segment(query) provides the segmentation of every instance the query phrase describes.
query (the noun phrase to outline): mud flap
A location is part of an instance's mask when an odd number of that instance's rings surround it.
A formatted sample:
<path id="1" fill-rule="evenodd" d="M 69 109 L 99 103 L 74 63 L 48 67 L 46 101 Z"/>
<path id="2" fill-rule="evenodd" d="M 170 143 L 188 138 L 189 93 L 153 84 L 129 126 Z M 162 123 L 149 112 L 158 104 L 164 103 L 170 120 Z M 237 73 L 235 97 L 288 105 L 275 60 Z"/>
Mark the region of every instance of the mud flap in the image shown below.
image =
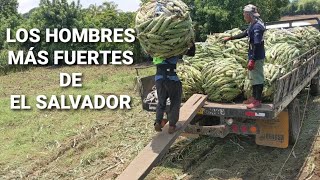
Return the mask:
<path id="1" fill-rule="evenodd" d="M 259 134 L 256 135 L 256 144 L 264 146 L 267 146 L 281 148 L 287 148 L 289 144 L 289 119 L 288 112 L 282 111 L 276 119 L 272 120 L 257 120 L 257 124 L 260 130 Z"/>

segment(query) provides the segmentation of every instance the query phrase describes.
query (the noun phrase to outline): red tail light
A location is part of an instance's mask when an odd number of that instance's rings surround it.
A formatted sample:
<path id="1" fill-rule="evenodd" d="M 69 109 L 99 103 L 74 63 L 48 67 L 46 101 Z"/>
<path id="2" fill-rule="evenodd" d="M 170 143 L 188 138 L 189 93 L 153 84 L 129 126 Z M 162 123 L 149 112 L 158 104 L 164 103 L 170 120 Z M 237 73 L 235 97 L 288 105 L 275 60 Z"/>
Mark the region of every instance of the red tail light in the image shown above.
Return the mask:
<path id="1" fill-rule="evenodd" d="M 242 133 L 247 133 L 248 129 L 247 126 L 243 125 L 242 124 L 241 129 Z"/>
<path id="2" fill-rule="evenodd" d="M 238 125 L 234 124 L 230 127 L 232 128 L 232 132 L 234 133 L 238 133 L 239 132 L 239 128 Z"/>
<path id="3" fill-rule="evenodd" d="M 255 116 L 255 112 L 253 112 L 247 111 L 246 113 L 245 111 L 245 115 L 250 117 L 254 117 Z"/>

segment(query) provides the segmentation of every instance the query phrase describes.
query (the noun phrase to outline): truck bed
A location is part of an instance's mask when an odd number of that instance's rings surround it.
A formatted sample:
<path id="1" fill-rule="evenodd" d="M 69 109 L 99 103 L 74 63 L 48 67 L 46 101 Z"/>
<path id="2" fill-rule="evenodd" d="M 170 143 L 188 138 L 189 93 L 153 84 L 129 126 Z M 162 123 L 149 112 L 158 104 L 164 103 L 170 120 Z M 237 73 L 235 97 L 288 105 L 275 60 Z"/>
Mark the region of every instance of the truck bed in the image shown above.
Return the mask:
<path id="1" fill-rule="evenodd" d="M 320 71 L 320 45 L 315 47 L 299 57 L 287 63 L 292 63 L 291 67 L 293 67 L 289 72 L 285 74 L 278 77 L 275 83 L 275 87 L 276 91 L 274 92 L 273 103 L 264 103 L 261 108 L 253 109 L 249 110 L 242 102 L 230 103 L 225 103 L 207 102 L 199 113 L 204 115 L 213 116 L 227 117 L 254 119 L 264 119 L 269 120 L 276 118 L 280 112 L 282 112 L 311 81 Z M 156 111 L 157 102 L 154 94 L 156 93 L 154 84 L 154 76 L 150 76 L 148 77 L 139 79 L 143 87 L 140 91 L 141 96 L 143 103 L 143 109 L 152 112 Z M 153 95 L 152 97 L 148 98 L 148 95 Z M 151 101 L 144 101 L 148 99 Z"/>
<path id="2" fill-rule="evenodd" d="M 300 63 L 289 72 L 283 75 L 277 79 L 276 84 L 276 90 L 274 94 L 274 101 L 271 103 L 264 103 L 261 108 L 254 109 L 248 110 L 244 104 L 240 103 L 223 103 L 207 102 L 200 113 L 204 115 L 215 116 L 231 117 L 258 119 L 272 119 L 276 118 L 279 113 L 282 112 L 311 81 L 320 71 L 320 46 L 314 48 L 302 55 L 295 60 Z"/>
<path id="3" fill-rule="evenodd" d="M 208 108 L 219 107 L 223 108 L 238 109 L 247 109 L 245 104 L 241 103 L 222 103 L 210 102 L 208 101 L 206 102 L 204 107 Z M 267 104 L 262 104 L 262 107 L 257 109 L 265 111 L 269 111 L 273 110 L 273 104 L 268 103 L 270 104 L 265 103 Z"/>
<path id="4" fill-rule="evenodd" d="M 204 106 L 200 112 L 200 114 L 212 116 L 218 116 L 231 117 L 229 118 L 236 117 L 243 117 L 255 119 L 269 119 L 267 118 L 273 119 L 275 114 L 273 106 L 273 104 L 268 104 L 264 103 L 261 108 L 253 109 L 247 109 L 245 104 L 241 103 L 219 103 L 211 102 L 207 101 Z"/>

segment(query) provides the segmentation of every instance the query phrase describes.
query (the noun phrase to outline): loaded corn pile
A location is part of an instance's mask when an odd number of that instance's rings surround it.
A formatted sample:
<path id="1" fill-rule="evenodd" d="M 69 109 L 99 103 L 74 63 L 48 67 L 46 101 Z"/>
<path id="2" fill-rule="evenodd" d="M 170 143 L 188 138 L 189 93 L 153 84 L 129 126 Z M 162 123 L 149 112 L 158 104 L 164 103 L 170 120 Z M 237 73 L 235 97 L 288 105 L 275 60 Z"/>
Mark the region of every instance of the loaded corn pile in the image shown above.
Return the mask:
<path id="1" fill-rule="evenodd" d="M 251 88 L 247 68 L 247 64 L 248 38 L 229 41 L 224 43 L 222 38 L 233 36 L 242 32 L 238 28 L 208 36 L 206 42 L 196 43 L 197 49 L 195 57 L 183 57 L 183 63 L 178 65 L 178 73 L 183 85 L 183 96 L 185 100 L 196 93 L 207 94 L 210 101 L 219 102 L 231 102 L 240 97 L 249 97 L 251 94 Z M 195 36 L 188 8 L 181 0 L 164 0 L 156 2 L 154 0 L 141 7 L 138 11 L 136 18 L 136 26 L 137 36 L 144 51 L 153 57 L 157 57 L 168 58 L 174 56 L 185 54 L 194 41 Z M 295 59 L 310 49 L 320 44 L 320 33 L 316 28 L 310 27 L 298 27 L 290 29 L 275 29 L 267 30 L 265 34 L 265 42 L 266 56 L 264 68 L 265 80 L 265 87 L 263 93 L 264 100 L 272 101 L 275 88 L 275 83 L 278 77 L 286 73 L 299 64 Z"/>

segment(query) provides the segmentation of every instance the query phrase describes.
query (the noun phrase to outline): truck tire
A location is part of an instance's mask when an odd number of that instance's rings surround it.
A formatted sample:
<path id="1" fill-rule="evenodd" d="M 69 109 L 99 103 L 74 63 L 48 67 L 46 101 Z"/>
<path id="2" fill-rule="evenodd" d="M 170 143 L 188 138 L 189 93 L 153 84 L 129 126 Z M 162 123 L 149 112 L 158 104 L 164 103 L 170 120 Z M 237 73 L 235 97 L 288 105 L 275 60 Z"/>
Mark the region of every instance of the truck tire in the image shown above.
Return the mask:
<path id="1" fill-rule="evenodd" d="M 316 96 L 320 95 L 320 72 L 312 79 L 310 87 L 310 93 L 312 96 Z"/>
<path id="2" fill-rule="evenodd" d="M 301 126 L 300 108 L 299 100 L 300 99 L 296 98 L 288 105 L 289 124 L 289 142 L 292 146 L 294 144 L 299 136 L 299 130 Z"/>

